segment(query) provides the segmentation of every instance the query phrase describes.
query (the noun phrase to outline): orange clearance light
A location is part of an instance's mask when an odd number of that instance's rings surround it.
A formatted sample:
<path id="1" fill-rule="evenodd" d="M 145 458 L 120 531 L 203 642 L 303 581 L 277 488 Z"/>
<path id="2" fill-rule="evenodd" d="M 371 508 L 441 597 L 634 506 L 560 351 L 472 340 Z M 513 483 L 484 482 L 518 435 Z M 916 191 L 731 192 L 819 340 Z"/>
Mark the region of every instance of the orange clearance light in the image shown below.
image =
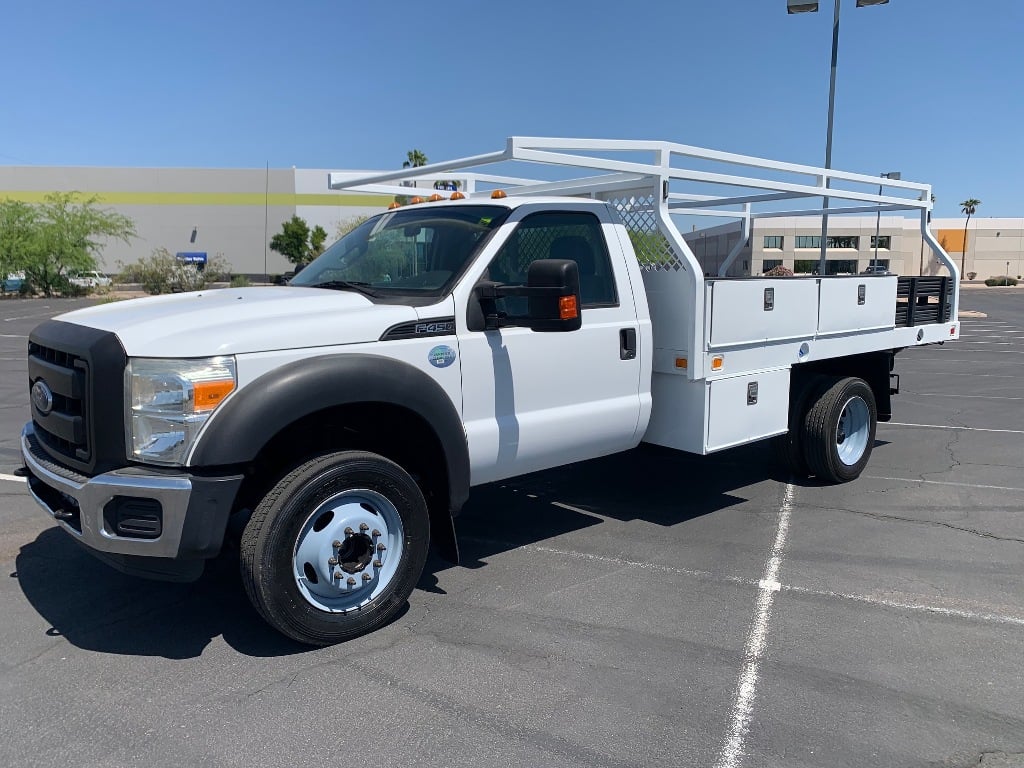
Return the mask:
<path id="1" fill-rule="evenodd" d="M 444 199 L 444 197 L 438 193 L 434 193 L 427 199 L 431 202 L 435 202 L 440 201 Z"/>
<path id="2" fill-rule="evenodd" d="M 452 200 L 461 200 L 466 198 L 465 194 L 459 191 L 455 191 L 450 198 Z"/>
<path id="3" fill-rule="evenodd" d="M 502 199 L 507 197 L 507 193 L 502 190 L 494 190 L 491 194 L 491 199 Z"/>
<path id="4" fill-rule="evenodd" d="M 578 315 L 578 309 L 577 298 L 574 294 L 569 296 L 563 296 L 559 297 L 559 304 L 560 320 L 566 320 L 575 319 Z"/>
<path id="5" fill-rule="evenodd" d="M 411 198 L 410 204 L 419 204 L 424 202 L 424 198 L 418 196 Z"/>
<path id="6" fill-rule="evenodd" d="M 207 411 L 215 409 L 235 387 L 234 380 L 198 381 L 193 385 L 194 407 L 196 411 Z"/>
<path id="7" fill-rule="evenodd" d="M 685 357 L 676 357 L 675 360 L 675 367 L 681 369 L 688 369 L 688 359 Z"/>
<path id="8" fill-rule="evenodd" d="M 388 206 L 388 210 L 393 210 L 401 207 L 401 203 L 400 203 L 396 201 L 394 202 L 393 202 Z"/>
<path id="9" fill-rule="evenodd" d="M 724 356 L 713 356 L 711 364 L 711 369 L 714 371 L 719 371 L 723 369 L 724 363 Z"/>

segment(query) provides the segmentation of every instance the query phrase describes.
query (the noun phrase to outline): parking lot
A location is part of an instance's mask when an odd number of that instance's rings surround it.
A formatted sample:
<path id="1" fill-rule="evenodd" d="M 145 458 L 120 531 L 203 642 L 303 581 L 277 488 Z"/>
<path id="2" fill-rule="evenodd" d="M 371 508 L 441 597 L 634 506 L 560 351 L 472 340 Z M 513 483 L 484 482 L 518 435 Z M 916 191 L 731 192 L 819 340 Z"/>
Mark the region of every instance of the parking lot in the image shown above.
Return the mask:
<path id="1" fill-rule="evenodd" d="M 134 580 L 109 570 L 56 530 L 16 478 L 18 433 L 28 414 L 25 345 L 33 325 L 86 300 L 6 300 L 0 306 L 0 766 L 303 766 L 307 765 L 428 766 L 1024 766 L 1024 386 L 1024 289 L 974 288 L 962 292 L 962 308 L 987 315 L 964 319 L 962 341 L 903 352 L 897 359 L 902 391 L 894 401 L 894 422 L 880 425 L 874 454 L 863 477 L 845 486 L 825 486 L 780 475 L 761 444 L 701 458 L 652 447 L 476 489 L 458 522 L 463 566 L 432 560 L 404 615 L 370 637 L 315 651 L 282 639 L 262 623 L 245 599 L 230 552 L 217 559 L 195 585 L 173 585 Z"/>

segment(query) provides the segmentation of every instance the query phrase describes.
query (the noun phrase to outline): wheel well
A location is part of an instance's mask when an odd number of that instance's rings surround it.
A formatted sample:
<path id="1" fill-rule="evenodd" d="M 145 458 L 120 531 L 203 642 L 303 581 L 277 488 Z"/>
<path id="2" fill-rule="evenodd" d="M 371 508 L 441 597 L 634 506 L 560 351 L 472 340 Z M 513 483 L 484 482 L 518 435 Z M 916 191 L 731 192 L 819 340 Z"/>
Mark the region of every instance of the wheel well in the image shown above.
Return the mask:
<path id="1" fill-rule="evenodd" d="M 356 403 L 326 408 L 296 420 L 273 436 L 262 448 L 247 468 L 245 479 L 236 498 L 236 509 L 253 509 L 282 476 L 314 456 L 333 451 L 360 450 L 378 454 L 396 463 L 410 474 L 422 491 L 430 512 L 432 524 L 450 518 L 448 469 L 443 445 L 426 421 L 414 411 L 390 403 Z"/>
<path id="2" fill-rule="evenodd" d="M 891 395 L 889 375 L 894 366 L 895 351 L 886 350 L 809 362 L 792 367 L 790 394 L 791 406 L 802 402 L 803 396 L 816 378 L 820 375 L 848 376 L 863 379 L 871 388 L 876 401 L 878 421 L 889 421 L 891 417 Z"/>

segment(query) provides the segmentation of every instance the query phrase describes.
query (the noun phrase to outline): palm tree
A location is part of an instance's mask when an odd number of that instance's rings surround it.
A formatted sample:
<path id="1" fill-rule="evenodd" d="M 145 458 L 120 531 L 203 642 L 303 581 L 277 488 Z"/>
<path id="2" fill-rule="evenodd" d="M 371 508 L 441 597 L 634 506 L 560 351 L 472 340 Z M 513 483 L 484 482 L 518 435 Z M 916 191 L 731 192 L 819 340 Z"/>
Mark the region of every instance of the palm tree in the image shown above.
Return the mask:
<path id="1" fill-rule="evenodd" d="M 968 225 L 971 217 L 976 211 L 977 207 L 981 205 L 981 201 L 974 198 L 970 198 L 961 203 L 962 212 L 967 215 L 964 231 L 964 239 L 962 256 L 961 275 L 961 279 L 963 279 L 966 259 L 968 230 Z"/>
<path id="2" fill-rule="evenodd" d="M 421 167 L 427 165 L 429 161 L 426 155 L 421 151 L 417 149 L 414 149 L 407 152 L 407 161 L 403 163 L 403 168 L 414 167 Z"/>

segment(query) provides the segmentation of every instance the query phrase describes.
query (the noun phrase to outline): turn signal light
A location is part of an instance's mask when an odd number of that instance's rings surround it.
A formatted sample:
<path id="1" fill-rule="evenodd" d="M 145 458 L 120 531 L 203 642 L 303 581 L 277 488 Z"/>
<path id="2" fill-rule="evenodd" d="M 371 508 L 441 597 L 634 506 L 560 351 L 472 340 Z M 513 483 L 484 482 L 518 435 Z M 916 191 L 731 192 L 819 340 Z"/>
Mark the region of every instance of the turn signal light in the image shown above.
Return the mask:
<path id="1" fill-rule="evenodd" d="M 193 383 L 194 410 L 199 411 L 207 411 L 215 409 L 235 387 L 234 380 L 228 379 L 226 380 L 202 381 Z"/>
<path id="2" fill-rule="evenodd" d="M 494 190 L 491 194 L 491 199 L 502 199 L 507 197 L 507 193 L 502 190 Z"/>
<path id="3" fill-rule="evenodd" d="M 675 367 L 681 369 L 688 369 L 688 359 L 684 357 L 676 357 L 675 360 Z"/>
<path id="4" fill-rule="evenodd" d="M 466 198 L 465 194 L 459 191 L 455 191 L 450 198 L 452 200 L 461 200 Z"/>
<path id="5" fill-rule="evenodd" d="M 559 297 L 559 304 L 560 320 L 566 320 L 575 319 L 579 314 L 578 309 L 577 298 L 574 294 L 569 296 L 563 296 Z"/>
<path id="6" fill-rule="evenodd" d="M 723 369 L 724 363 L 724 357 L 719 355 L 713 357 L 711 363 L 711 367 L 712 371 L 719 371 Z"/>

